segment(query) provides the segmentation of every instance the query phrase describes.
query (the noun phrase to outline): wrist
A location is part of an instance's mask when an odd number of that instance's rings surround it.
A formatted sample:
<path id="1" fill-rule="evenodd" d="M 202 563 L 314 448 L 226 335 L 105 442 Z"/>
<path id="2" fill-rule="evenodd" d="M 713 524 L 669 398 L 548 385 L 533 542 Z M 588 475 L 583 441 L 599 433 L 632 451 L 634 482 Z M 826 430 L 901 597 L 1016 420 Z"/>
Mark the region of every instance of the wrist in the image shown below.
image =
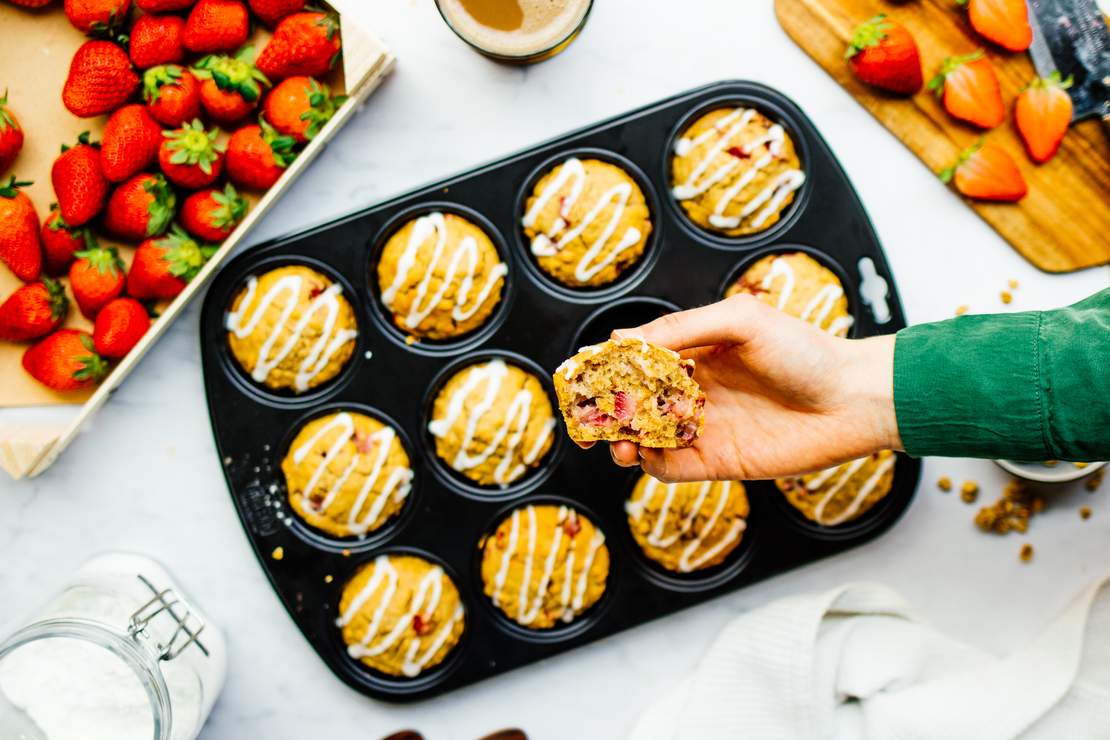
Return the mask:
<path id="1" fill-rule="evenodd" d="M 895 334 L 843 342 L 847 354 L 844 364 L 844 386 L 847 394 L 846 402 L 851 414 L 855 417 L 868 443 L 876 451 L 884 449 L 902 450 L 902 441 L 898 430 L 894 400 L 894 362 Z"/>

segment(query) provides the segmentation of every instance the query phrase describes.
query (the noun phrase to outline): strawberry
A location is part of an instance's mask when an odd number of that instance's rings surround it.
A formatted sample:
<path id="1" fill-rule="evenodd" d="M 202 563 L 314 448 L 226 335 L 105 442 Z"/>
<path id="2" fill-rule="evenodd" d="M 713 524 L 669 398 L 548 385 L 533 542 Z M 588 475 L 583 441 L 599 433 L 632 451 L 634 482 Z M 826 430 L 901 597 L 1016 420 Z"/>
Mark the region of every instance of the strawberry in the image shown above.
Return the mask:
<path id="1" fill-rule="evenodd" d="M 287 16 L 304 10 L 306 4 L 305 0 L 248 0 L 251 12 L 268 26 L 273 27 L 280 21 Z"/>
<path id="2" fill-rule="evenodd" d="M 206 132 L 203 123 L 198 119 L 178 129 L 164 132 L 164 138 L 158 153 L 159 164 L 167 179 L 175 184 L 188 189 L 198 189 L 212 184 L 222 173 L 224 152 L 227 146 L 216 141 L 219 129 L 214 128 Z"/>
<path id="3" fill-rule="evenodd" d="M 249 12 L 240 0 L 199 0 L 188 16 L 183 39 L 185 47 L 192 52 L 203 53 L 230 51 L 240 47 L 247 41 L 250 31 Z"/>
<path id="4" fill-rule="evenodd" d="M 8 107 L 8 94 L 6 90 L 0 100 L 0 174 L 8 169 L 12 164 L 22 148 L 24 140 L 24 133 L 17 119 Z"/>
<path id="5" fill-rule="evenodd" d="M 127 355 L 135 345 L 139 342 L 150 326 L 150 317 L 144 306 L 132 298 L 115 298 L 103 307 L 96 317 L 93 334 L 94 348 L 99 355 L 109 358 L 120 359 Z"/>
<path id="6" fill-rule="evenodd" d="M 280 82 L 267 97 L 264 106 L 265 118 L 279 134 L 291 137 L 299 143 L 304 143 L 314 138 L 333 115 L 338 107 L 346 100 L 345 96 L 331 96 L 328 86 L 309 77 L 295 76 Z"/>
<path id="7" fill-rule="evenodd" d="M 246 189 L 265 190 L 275 183 L 281 176 L 286 168 L 296 157 L 294 150 L 295 142 L 291 137 L 281 136 L 264 120 L 260 120 L 260 124 L 244 126 L 234 133 L 228 143 L 226 165 L 229 179 L 238 186 Z"/>
<path id="8" fill-rule="evenodd" d="M 28 9 L 36 9 L 43 8 L 55 0 L 9 0 L 7 1 L 13 5 Z"/>
<path id="9" fill-rule="evenodd" d="M 101 308 L 110 301 L 122 294 L 125 282 L 124 267 L 115 249 L 99 247 L 93 239 L 90 244 L 90 248 L 75 253 L 77 260 L 70 266 L 69 275 L 70 288 L 83 315 L 90 319 L 94 319 Z"/>
<path id="10" fill-rule="evenodd" d="M 73 329 L 60 329 L 26 350 L 22 358 L 22 366 L 34 379 L 52 389 L 62 391 L 71 391 L 83 389 L 99 381 L 107 374 L 108 366 L 105 360 L 95 353 L 92 336 L 85 332 Z"/>
<path id="11" fill-rule="evenodd" d="M 85 227 L 70 227 L 61 215 L 55 204 L 43 224 L 41 231 L 41 241 L 45 262 L 45 271 L 51 275 L 61 275 L 68 271 L 69 266 L 75 258 L 73 254 L 87 246 L 92 233 Z"/>
<path id="12" fill-rule="evenodd" d="M 946 58 L 938 74 L 929 82 L 928 87 L 940 97 L 946 110 L 954 117 L 985 129 L 993 128 L 1003 121 L 1006 113 L 997 77 L 991 64 L 981 49 L 968 55 Z"/>
<path id="13" fill-rule="evenodd" d="M 320 77 L 332 69 L 338 59 L 341 47 L 338 18 L 334 15 L 317 12 L 300 12 L 286 17 L 277 26 L 272 37 L 260 54 L 256 62 L 259 69 L 273 81 L 296 75 Z"/>
<path id="14" fill-rule="evenodd" d="M 176 205 L 176 195 L 163 176 L 141 173 L 119 185 L 109 198 L 104 221 L 105 228 L 122 239 L 130 241 L 140 241 L 146 238 L 162 234 L 169 225 L 174 216 Z"/>
<path id="15" fill-rule="evenodd" d="M 198 117 L 200 113 L 199 83 L 190 71 L 176 65 L 164 65 L 149 69 L 144 73 L 143 84 L 143 96 L 152 117 L 164 126 L 177 127 Z"/>
<path id="16" fill-rule="evenodd" d="M 91 31 L 101 31 L 120 28 L 126 21 L 130 10 L 131 0 L 64 0 L 64 11 L 71 24 L 80 31 L 87 34 Z"/>
<path id="17" fill-rule="evenodd" d="M 141 244 L 136 251 L 128 277 L 127 291 L 130 296 L 141 300 L 174 298 L 183 290 L 188 282 L 193 279 L 216 250 L 215 246 L 200 243 L 188 236 L 179 226 L 175 225 L 167 236 L 157 239 L 148 239 Z"/>
<path id="18" fill-rule="evenodd" d="M 110 186 L 102 171 L 101 156 L 97 144 L 89 142 L 89 131 L 81 134 L 76 145 L 72 147 L 63 144 L 60 155 L 54 162 L 51 171 L 51 178 L 61 214 L 67 223 L 73 226 L 82 226 L 97 216 L 104 207 Z"/>
<path id="19" fill-rule="evenodd" d="M 957 4 L 966 6 L 970 24 L 979 35 L 1005 49 L 1013 52 L 1026 51 L 1032 43 L 1032 33 L 1025 0 L 956 0 Z"/>
<path id="20" fill-rule="evenodd" d="M 135 21 L 130 31 L 129 52 L 132 63 L 139 69 L 147 69 L 158 65 L 182 62 L 186 56 L 182 41 L 186 21 L 181 18 L 173 15 L 164 15 L 144 14 Z"/>
<path id="21" fill-rule="evenodd" d="M 999 146 L 989 143 L 985 143 L 981 140 L 962 152 L 955 164 L 939 173 L 943 182 L 953 182 L 959 192 L 974 199 L 1005 202 L 1016 202 L 1027 194 L 1027 187 L 1021 172 L 1009 154 Z"/>
<path id="22" fill-rule="evenodd" d="M 37 215 L 32 202 L 20 188 L 33 184 L 29 182 L 19 182 L 13 175 L 7 185 L 0 185 L 0 260 L 8 266 L 16 276 L 25 282 L 30 282 L 38 279 L 42 264 L 42 256 Z"/>
<path id="23" fill-rule="evenodd" d="M 1038 164 L 1044 163 L 1054 156 L 1067 132 L 1073 113 L 1073 104 L 1070 96 L 1066 91 L 1073 83 L 1071 75 L 1065 80 L 1061 80 L 1059 72 L 1053 72 L 1049 78 L 1036 78 L 1020 92 L 1016 100 L 1014 112 L 1015 123 L 1030 158 Z"/>
<path id="24" fill-rule="evenodd" d="M 112 111 L 127 102 L 139 87 L 140 79 L 132 68 L 130 58 L 121 47 L 111 41 L 91 40 L 84 43 L 74 54 L 62 92 L 63 103 L 70 112 L 79 117 L 95 117 Z"/>
<path id="25" fill-rule="evenodd" d="M 863 82 L 890 91 L 903 94 L 913 94 L 920 90 L 923 80 L 919 51 L 912 35 L 901 25 L 889 19 L 883 14 L 879 14 L 856 28 L 845 55 L 857 77 Z"/>
<path id="26" fill-rule="evenodd" d="M 69 303 L 64 287 L 57 281 L 50 278 L 45 278 L 40 282 L 25 285 L 19 288 L 0 305 L 0 339 L 12 341 L 22 341 L 39 338 L 50 333 L 59 327 L 65 318 L 68 311 Z"/>
<path id="27" fill-rule="evenodd" d="M 135 0 L 135 4 L 138 8 L 146 13 L 161 13 L 172 12 L 186 9 L 195 4 L 196 0 Z"/>
<path id="28" fill-rule="evenodd" d="M 229 235 L 243 218 L 248 210 L 248 202 L 242 198 L 231 184 L 227 184 L 222 191 L 216 188 L 199 191 L 187 197 L 181 208 L 180 221 L 186 231 L 197 238 L 209 242 L 221 242 Z"/>
<path id="29" fill-rule="evenodd" d="M 157 158 L 158 149 L 162 140 L 162 129 L 150 115 L 146 107 L 139 104 L 130 104 L 119 109 L 110 117 L 104 128 L 100 151 L 101 168 L 106 180 L 116 183 L 121 182 L 148 168 Z"/>
<path id="30" fill-rule="evenodd" d="M 254 55 L 253 47 L 246 46 L 237 53 L 235 57 L 208 55 L 198 61 L 193 70 L 196 77 L 202 80 L 200 90 L 201 103 L 209 117 L 219 123 L 227 125 L 239 122 L 253 111 L 262 93 L 261 85 L 269 85 L 269 80 L 253 65 Z"/>

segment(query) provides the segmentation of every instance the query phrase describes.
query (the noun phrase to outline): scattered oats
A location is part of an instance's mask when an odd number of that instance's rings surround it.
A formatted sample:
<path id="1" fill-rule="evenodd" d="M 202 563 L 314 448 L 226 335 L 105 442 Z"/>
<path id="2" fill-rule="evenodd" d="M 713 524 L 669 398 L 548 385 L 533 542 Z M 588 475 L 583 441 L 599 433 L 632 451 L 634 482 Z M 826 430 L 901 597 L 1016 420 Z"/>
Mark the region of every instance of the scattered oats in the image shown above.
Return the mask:
<path id="1" fill-rule="evenodd" d="M 1054 467 L 1058 464 L 1059 460 L 1047 460 L 1043 462 L 1043 465 L 1047 467 Z"/>
<path id="2" fill-rule="evenodd" d="M 1105 475 L 1106 468 L 1104 467 L 1097 470 L 1086 479 L 1084 484 L 1087 490 L 1092 493 L 1096 491 L 1100 486 Z"/>
<path id="3" fill-rule="evenodd" d="M 977 499 L 979 491 L 979 487 L 975 481 L 965 481 L 961 488 L 961 499 L 967 503 L 974 503 Z"/>
<path id="4" fill-rule="evenodd" d="M 411 335 L 407 335 L 405 339 L 405 345 L 411 346 L 418 341 L 416 337 Z"/>
<path id="5" fill-rule="evenodd" d="M 284 555 L 284 550 L 282 546 L 277 546 L 272 550 L 271 556 L 274 560 L 279 561 L 283 559 Z"/>
<path id="6" fill-rule="evenodd" d="M 1002 291 L 1000 294 L 1000 298 L 1003 304 L 1009 304 L 1012 302 L 1013 298 L 1012 294 L 1008 291 Z"/>
<path id="7" fill-rule="evenodd" d="M 966 314 L 971 308 L 967 305 L 961 305 L 956 308 L 955 313 L 956 316 L 960 316 Z"/>
<path id="8" fill-rule="evenodd" d="M 333 576 L 329 574 L 326 574 L 324 578 L 324 582 L 330 584 L 333 580 Z"/>
<path id="9" fill-rule="evenodd" d="M 938 487 L 941 491 L 948 492 L 952 490 L 952 484 L 951 479 L 947 476 L 943 476 L 938 479 L 937 484 Z"/>
<path id="10" fill-rule="evenodd" d="M 351 553 L 349 549 L 343 549 L 341 553 L 343 557 L 349 557 Z"/>
<path id="11" fill-rule="evenodd" d="M 1017 279 L 1009 279 L 1007 285 L 1011 290 L 1015 290 L 1019 287 L 1019 283 Z"/>
<path id="12" fill-rule="evenodd" d="M 1078 469 L 1083 469 L 1087 467 L 1088 467 L 1089 463 L 1083 462 L 1074 462 L 1073 465 Z"/>
<path id="13" fill-rule="evenodd" d="M 1085 520 L 1090 518 L 1092 512 L 1089 506 L 1085 506 L 1080 508 L 1079 512 L 1081 519 Z"/>
<path id="14" fill-rule="evenodd" d="M 1022 545 L 1019 555 L 1021 561 L 1027 563 L 1031 561 L 1034 554 L 1034 550 L 1032 545 L 1028 543 Z"/>
<path id="15" fill-rule="evenodd" d="M 1042 496 L 1029 494 L 1023 483 L 1015 479 L 1010 481 L 1003 489 L 1002 497 L 990 505 L 981 507 L 974 519 L 975 524 L 983 531 L 1004 534 L 1014 531 L 1025 533 L 1028 528 L 1030 518 L 1043 510 L 1045 502 Z"/>

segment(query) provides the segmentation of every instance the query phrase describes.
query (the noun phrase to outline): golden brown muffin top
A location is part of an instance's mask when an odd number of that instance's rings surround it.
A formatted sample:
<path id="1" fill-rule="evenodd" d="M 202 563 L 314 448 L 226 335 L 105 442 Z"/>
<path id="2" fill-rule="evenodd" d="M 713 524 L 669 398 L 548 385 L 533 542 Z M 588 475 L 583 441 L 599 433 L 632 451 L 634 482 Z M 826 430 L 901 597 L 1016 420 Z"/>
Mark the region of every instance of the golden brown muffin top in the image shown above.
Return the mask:
<path id="1" fill-rule="evenodd" d="M 842 284 L 836 274 L 816 260 L 803 252 L 789 252 L 765 256 L 749 267 L 727 292 L 729 296 L 739 293 L 751 294 L 760 300 L 834 335 L 846 336 L 854 322 L 849 310 L 847 297 Z"/>
<path id="2" fill-rule="evenodd" d="M 893 452 L 885 450 L 868 456 L 820 471 L 794 478 L 777 479 L 776 484 L 791 503 L 810 519 L 823 526 L 836 526 L 862 515 L 890 491 L 893 477 L 893 469 L 897 459 Z"/>

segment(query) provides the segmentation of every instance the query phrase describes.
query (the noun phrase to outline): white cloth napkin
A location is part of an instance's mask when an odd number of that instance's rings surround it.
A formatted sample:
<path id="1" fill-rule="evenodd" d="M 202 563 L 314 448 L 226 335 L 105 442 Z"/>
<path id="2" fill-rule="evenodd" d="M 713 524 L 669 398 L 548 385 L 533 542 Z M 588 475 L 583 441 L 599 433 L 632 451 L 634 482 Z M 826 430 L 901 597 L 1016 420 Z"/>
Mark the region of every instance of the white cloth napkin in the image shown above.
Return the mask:
<path id="1" fill-rule="evenodd" d="M 976 740 L 1110 738 L 1110 575 L 1088 587 L 1029 645 L 1002 659 L 947 637 L 918 620 L 898 594 L 879 584 L 850 584 L 825 593 L 783 599 L 739 617 L 724 629 L 693 673 L 643 716 L 631 734 L 632 740 L 714 740 L 718 738 L 752 740 L 839 738 L 906 740 L 969 738 Z"/>

